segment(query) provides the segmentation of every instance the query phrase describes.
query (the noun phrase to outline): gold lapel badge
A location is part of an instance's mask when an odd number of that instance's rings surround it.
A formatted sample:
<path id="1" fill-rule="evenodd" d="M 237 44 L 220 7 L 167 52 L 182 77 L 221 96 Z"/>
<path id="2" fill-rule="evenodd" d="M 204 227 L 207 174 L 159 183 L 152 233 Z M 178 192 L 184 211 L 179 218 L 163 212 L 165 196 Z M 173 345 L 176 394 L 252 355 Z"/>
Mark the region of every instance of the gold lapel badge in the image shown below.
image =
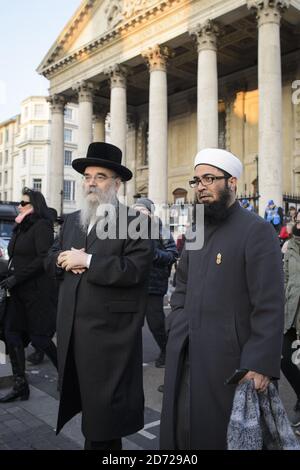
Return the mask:
<path id="1" fill-rule="evenodd" d="M 216 257 L 216 264 L 219 264 L 217 265 L 221 264 L 222 260 L 222 257 L 221 253 L 218 253 Z"/>

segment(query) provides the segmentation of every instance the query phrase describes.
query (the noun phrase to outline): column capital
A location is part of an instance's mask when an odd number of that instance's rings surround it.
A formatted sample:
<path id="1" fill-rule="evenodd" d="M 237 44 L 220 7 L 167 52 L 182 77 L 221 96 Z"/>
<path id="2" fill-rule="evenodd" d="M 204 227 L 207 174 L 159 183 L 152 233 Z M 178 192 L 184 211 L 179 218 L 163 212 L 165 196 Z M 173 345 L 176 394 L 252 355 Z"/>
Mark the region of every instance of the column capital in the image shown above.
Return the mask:
<path id="1" fill-rule="evenodd" d="M 166 46 L 156 45 L 149 48 L 141 53 L 142 57 L 147 61 L 147 64 L 151 72 L 157 70 L 166 71 L 167 61 L 173 55 L 171 49 Z"/>
<path id="2" fill-rule="evenodd" d="M 273 23 L 280 24 L 281 14 L 288 8 L 290 4 L 290 0 L 247 0 L 247 5 L 248 9 L 253 11 L 256 13 L 256 17 L 258 21 L 258 26 L 268 23 Z"/>
<path id="3" fill-rule="evenodd" d="M 105 72 L 105 74 L 109 76 L 111 85 L 111 88 L 117 87 L 126 88 L 126 79 L 128 74 L 128 70 L 126 66 L 119 64 L 115 64 L 115 65 L 108 68 Z"/>
<path id="4" fill-rule="evenodd" d="M 53 113 L 64 113 L 64 109 L 66 102 L 65 96 L 57 94 L 53 94 L 53 95 L 48 96 L 46 100 L 49 102 L 51 111 Z"/>
<path id="5" fill-rule="evenodd" d="M 78 93 L 78 98 L 79 102 L 87 101 L 88 102 L 92 102 L 93 99 L 94 85 L 92 82 L 82 80 L 82 81 L 77 82 L 72 88 L 74 90 Z"/>
<path id="6" fill-rule="evenodd" d="M 94 110 L 93 115 L 93 120 L 94 122 L 101 121 L 105 119 L 107 115 L 107 111 L 102 111 Z"/>
<path id="7" fill-rule="evenodd" d="M 189 31 L 190 36 L 192 36 L 196 41 L 199 53 L 202 50 L 211 50 L 216 51 L 217 47 L 217 38 L 219 34 L 219 28 L 217 24 L 212 20 L 208 19 L 203 23 L 198 25 L 194 28 Z"/>

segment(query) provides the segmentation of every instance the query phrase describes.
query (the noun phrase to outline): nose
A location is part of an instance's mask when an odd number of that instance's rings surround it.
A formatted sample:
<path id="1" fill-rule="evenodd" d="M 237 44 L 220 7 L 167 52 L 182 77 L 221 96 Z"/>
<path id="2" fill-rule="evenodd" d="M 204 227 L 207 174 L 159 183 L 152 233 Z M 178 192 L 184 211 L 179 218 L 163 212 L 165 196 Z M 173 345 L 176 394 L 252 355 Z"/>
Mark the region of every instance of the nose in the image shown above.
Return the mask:
<path id="1" fill-rule="evenodd" d="M 204 186 L 201 180 L 199 180 L 197 185 L 196 188 L 198 191 L 199 189 L 199 185 L 200 187 L 200 189 L 205 188 L 206 188 L 205 184 Z"/>

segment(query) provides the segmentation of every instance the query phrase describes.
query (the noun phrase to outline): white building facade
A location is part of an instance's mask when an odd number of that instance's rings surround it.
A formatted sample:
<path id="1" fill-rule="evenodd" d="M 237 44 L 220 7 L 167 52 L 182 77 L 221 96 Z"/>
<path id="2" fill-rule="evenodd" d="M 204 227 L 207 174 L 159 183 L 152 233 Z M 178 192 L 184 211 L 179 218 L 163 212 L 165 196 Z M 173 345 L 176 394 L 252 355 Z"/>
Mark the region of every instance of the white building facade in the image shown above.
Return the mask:
<path id="1" fill-rule="evenodd" d="M 84 0 L 43 60 L 38 69 L 50 82 L 50 98 L 52 110 L 52 151 L 50 175 L 53 186 L 50 192 L 53 206 L 59 207 L 59 196 L 63 182 L 62 176 L 64 108 L 70 102 L 78 103 L 78 153 L 83 156 L 91 140 L 103 140 L 105 116 L 110 112 L 110 141 L 122 148 L 125 164 L 134 172 L 134 178 L 125 186 L 129 204 L 135 194 L 146 194 L 156 202 L 172 202 L 176 198 L 192 199 L 192 193 L 188 186 L 195 154 L 200 148 L 222 146 L 236 153 L 243 162 L 245 170 L 240 183 L 240 191 L 252 192 L 259 191 L 261 214 L 270 198 L 281 206 L 284 192 L 300 192 L 300 171 L 299 104 L 293 101 L 293 85 L 298 77 L 299 51 L 298 30 L 300 23 L 300 0 Z M 93 121 L 95 125 L 94 137 L 92 131 Z"/>
<path id="2" fill-rule="evenodd" d="M 50 165 L 51 151 L 51 117 L 49 101 L 43 96 L 32 96 L 21 102 L 21 113 L 15 117 L 0 124 L 0 200 L 7 201 L 19 201 L 22 189 L 24 186 L 41 191 L 44 195 L 48 204 L 51 205 Z M 63 181 L 62 193 L 60 193 L 60 203 L 57 209 L 59 214 L 75 211 L 76 203 L 75 184 L 74 173 L 71 166 L 72 161 L 77 150 L 78 134 L 78 108 L 76 104 L 71 103 L 65 108 L 64 127 L 64 132 L 63 136 L 64 142 L 63 169 L 62 177 Z"/>

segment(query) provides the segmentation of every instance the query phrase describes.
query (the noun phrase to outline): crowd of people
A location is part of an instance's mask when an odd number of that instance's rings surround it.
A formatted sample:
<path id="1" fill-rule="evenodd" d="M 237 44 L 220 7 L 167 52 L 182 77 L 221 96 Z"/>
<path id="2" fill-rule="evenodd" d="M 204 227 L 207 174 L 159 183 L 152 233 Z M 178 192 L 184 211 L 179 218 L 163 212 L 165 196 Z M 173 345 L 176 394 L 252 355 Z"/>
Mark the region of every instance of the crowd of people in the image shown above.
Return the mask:
<path id="1" fill-rule="evenodd" d="M 270 199 L 263 218 L 259 217 L 248 200 L 237 201 L 237 185 L 244 169 L 240 160 L 230 152 L 219 149 L 203 149 L 195 156 L 193 177 L 189 183 L 195 194 L 195 203 L 204 206 L 204 243 L 201 249 L 192 249 L 192 227 L 175 242 L 156 215 L 153 200 L 140 197 L 130 209 L 119 202 L 117 195 L 121 185 L 132 178 L 132 171 L 122 164 L 122 152 L 112 144 L 96 142 L 89 145 L 86 157 L 75 159 L 72 163 L 74 170 L 82 175 L 82 196 L 79 210 L 66 216 L 58 235 L 54 238 L 53 215 L 40 192 L 24 188 L 9 249 L 8 272 L 0 284 L 5 293 L 4 337 L 13 372 L 14 384 L 12 390 L 0 399 L 0 403 L 29 399 L 30 390 L 25 371 L 25 347 L 31 342 L 36 349 L 36 364 L 45 353 L 58 370 L 60 396 L 57 432 L 77 413 L 82 412 L 82 427 L 86 450 L 122 450 L 122 438 L 141 429 L 144 423 L 143 365 L 142 331 L 145 318 L 160 350 L 154 366 L 166 368 L 161 419 L 160 445 L 163 450 L 227 449 L 227 428 L 231 420 L 233 401 L 239 386 L 249 381 L 253 384 L 253 393 L 268 395 L 272 382 L 277 384 L 281 369 L 296 394 L 295 417 L 290 423 L 299 434 L 300 422 L 300 371 L 294 360 L 293 349 L 300 332 L 300 212 L 291 206 L 287 215 Z M 171 299 L 171 312 L 165 322 L 164 300 L 171 271 L 176 265 L 175 290 Z M 290 448 L 300 448 L 295 437 Z M 57 347 L 52 340 L 56 331 Z"/>

